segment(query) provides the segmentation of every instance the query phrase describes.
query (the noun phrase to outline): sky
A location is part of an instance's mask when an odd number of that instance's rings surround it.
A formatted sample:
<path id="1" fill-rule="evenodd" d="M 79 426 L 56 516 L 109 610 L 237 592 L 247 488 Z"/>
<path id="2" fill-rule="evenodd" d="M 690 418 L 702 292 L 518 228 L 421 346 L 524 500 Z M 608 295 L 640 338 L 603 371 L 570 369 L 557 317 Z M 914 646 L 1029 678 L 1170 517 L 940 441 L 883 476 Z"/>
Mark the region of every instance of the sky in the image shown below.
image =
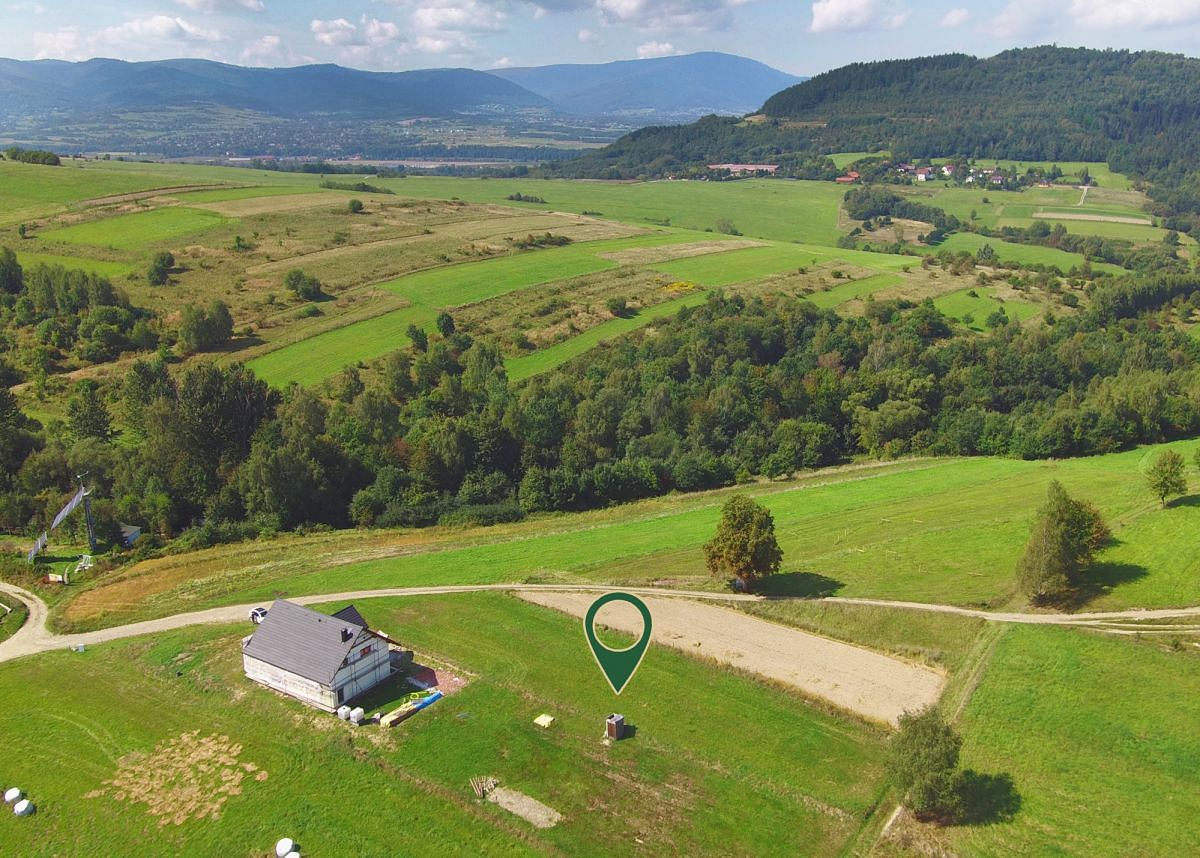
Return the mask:
<path id="1" fill-rule="evenodd" d="M 1041 44 L 1162 50 L 1196 55 L 1200 37 L 1200 0 L 935 0 L 921 3 L 909 0 L 417 0 L 0 0 L 0 56 L 22 59 L 83 59 L 100 56 L 132 60 L 197 57 L 253 66 L 285 66 L 324 61 L 371 70 L 449 67 L 494 68 L 568 62 L 599 62 L 715 50 L 747 56 L 794 74 L 811 75 L 854 61 L 956 52 L 989 56 L 1007 48 Z"/>

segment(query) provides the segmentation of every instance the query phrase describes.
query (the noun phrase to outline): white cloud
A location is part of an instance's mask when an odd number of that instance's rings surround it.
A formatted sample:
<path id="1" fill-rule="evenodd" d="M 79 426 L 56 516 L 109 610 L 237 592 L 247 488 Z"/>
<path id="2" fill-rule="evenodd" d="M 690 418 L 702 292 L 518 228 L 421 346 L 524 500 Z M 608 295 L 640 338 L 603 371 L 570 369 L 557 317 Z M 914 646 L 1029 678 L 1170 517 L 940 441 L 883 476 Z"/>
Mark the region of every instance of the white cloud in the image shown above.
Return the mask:
<path id="1" fill-rule="evenodd" d="M 1094 29 L 1149 29 L 1158 27 L 1188 25 L 1200 21 L 1200 0 L 1085 0 L 1072 0 L 1069 13 L 1078 26 Z"/>
<path id="2" fill-rule="evenodd" d="M 1053 23 L 1056 16 L 1062 15 L 1062 7 L 1056 7 L 1051 0 L 1011 0 L 995 19 L 979 26 L 981 30 L 1004 39 L 1010 38 L 1014 36 L 1030 34 Z"/>
<path id="3" fill-rule="evenodd" d="M 258 12 L 264 11 L 264 5 L 263 0 L 175 0 L 178 4 L 194 11 L 209 12 L 243 9 Z"/>
<path id="4" fill-rule="evenodd" d="M 637 51 L 637 57 L 640 59 L 655 58 L 678 55 L 679 53 L 671 43 L 665 42 L 650 41 L 638 46 Z"/>
<path id="5" fill-rule="evenodd" d="M 511 68 L 514 64 L 512 60 L 506 56 L 498 59 L 492 65 L 492 69 L 502 69 Z"/>
<path id="6" fill-rule="evenodd" d="M 268 34 L 244 43 L 239 59 L 242 64 L 250 66 L 293 66 L 317 62 L 314 57 L 294 51 L 290 43 L 286 42 L 277 34 Z"/>
<path id="7" fill-rule="evenodd" d="M 607 24 L 625 25 L 643 29 L 678 31 L 682 30 L 705 31 L 729 29 L 733 22 L 733 10 L 752 0 L 595 0 L 595 5 Z"/>
<path id="8" fill-rule="evenodd" d="M 34 33 L 35 58 L 84 59 L 98 55 L 118 53 L 130 57 L 153 57 L 178 56 L 184 46 L 188 55 L 212 57 L 216 54 L 209 46 L 221 41 L 224 37 L 220 31 L 198 26 L 180 17 L 164 15 L 152 15 L 142 18 L 131 19 L 121 24 L 107 27 L 86 35 L 76 26 L 65 27 L 53 32 Z"/>
<path id="9" fill-rule="evenodd" d="M 413 10 L 410 16 L 410 23 L 417 32 L 428 33 L 460 34 L 470 32 L 498 31 L 502 28 L 508 16 L 500 9 L 482 4 L 474 0 L 423 0 L 422 4 Z"/>
<path id="10" fill-rule="evenodd" d="M 18 2 L 8 6 L 8 11 L 20 14 L 31 14 L 36 16 L 40 16 L 45 14 L 47 10 L 42 4 L 34 2 Z"/>
<path id="11" fill-rule="evenodd" d="M 580 29 L 577 35 L 578 41 L 582 43 L 589 43 L 596 40 L 596 34 L 587 29 Z"/>
<path id="12" fill-rule="evenodd" d="M 956 28 L 962 26 L 969 20 L 970 12 L 965 8 L 956 8 L 948 11 L 940 20 L 940 26 L 944 28 Z"/>
<path id="13" fill-rule="evenodd" d="M 393 22 L 382 21 L 374 18 L 368 18 L 364 15 L 358 24 L 353 23 L 344 18 L 325 20 L 313 19 L 310 25 L 310 30 L 318 43 L 334 48 L 378 48 L 402 40 L 402 34 L 399 27 Z"/>
<path id="14" fill-rule="evenodd" d="M 867 29 L 875 23 L 877 17 L 876 0 L 818 0 L 812 4 L 812 22 L 809 30 L 813 32 L 857 31 Z"/>

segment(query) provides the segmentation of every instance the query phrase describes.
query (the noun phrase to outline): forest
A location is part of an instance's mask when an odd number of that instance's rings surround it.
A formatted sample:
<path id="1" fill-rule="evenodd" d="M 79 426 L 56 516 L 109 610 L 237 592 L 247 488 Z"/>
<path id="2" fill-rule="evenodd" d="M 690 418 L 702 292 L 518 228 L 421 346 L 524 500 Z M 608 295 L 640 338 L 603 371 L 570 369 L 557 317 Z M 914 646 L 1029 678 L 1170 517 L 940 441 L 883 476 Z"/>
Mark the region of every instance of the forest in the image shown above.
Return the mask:
<path id="1" fill-rule="evenodd" d="M 1200 345 L 1161 318 L 1183 305 L 1200 308 L 1200 276 L 1161 274 L 1098 281 L 1083 312 L 1024 326 L 1002 320 L 985 336 L 961 331 L 929 302 L 871 301 L 862 317 L 842 317 L 798 297 L 745 298 L 714 293 L 704 305 L 681 311 L 652 335 L 634 333 L 529 381 L 509 382 L 497 346 L 455 331 L 452 318 L 439 319 L 439 332 L 362 370 L 349 368 L 322 389 L 275 391 L 239 364 L 200 362 L 173 372 L 165 354 L 135 361 L 116 383 L 76 382 L 66 421 L 42 426 L 22 413 L 9 390 L 0 391 L 0 528 L 25 535 L 41 528 L 84 469 L 97 490 L 96 517 L 110 534 L 119 520 L 142 523 L 161 540 L 183 535 L 182 545 L 198 545 L 302 526 L 390 526 L 513 520 L 540 511 L 584 509 L 677 491 L 693 491 L 834 464 L 854 456 L 999 455 L 1032 459 L 1097 453 L 1200 433 Z M 99 285 L 97 302 L 80 306 L 80 332 L 113 308 Z M 9 294 L 0 315 L 10 319 L 19 300 Z"/>

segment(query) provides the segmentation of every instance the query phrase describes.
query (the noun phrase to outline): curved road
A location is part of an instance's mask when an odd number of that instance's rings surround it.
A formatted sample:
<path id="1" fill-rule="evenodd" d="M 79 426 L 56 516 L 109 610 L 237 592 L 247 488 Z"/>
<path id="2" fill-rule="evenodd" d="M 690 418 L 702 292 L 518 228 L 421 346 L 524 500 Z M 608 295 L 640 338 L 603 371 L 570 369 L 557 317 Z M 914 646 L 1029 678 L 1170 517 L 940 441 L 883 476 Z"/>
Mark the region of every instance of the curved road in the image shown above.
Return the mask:
<path id="1" fill-rule="evenodd" d="M 1107 626 L 1129 621 L 1162 620 L 1200 616 L 1200 607 L 1052 614 L 993 612 L 947 605 L 861 598 L 833 597 L 814 599 L 803 597 L 765 597 L 745 594 L 676 590 L 646 587 L 622 587 L 610 585 L 539 585 L 514 583 L 506 584 L 414 587 L 366 590 L 292 597 L 291 601 L 306 605 L 384 597 L 404 597 L 490 591 L 606 592 L 616 590 L 642 596 L 672 597 L 724 602 L 751 602 L 789 599 L 863 605 L 951 614 L 997 622 L 1090 627 L 1112 632 L 1127 633 Z M 36 594 L 0 581 L 0 590 L 22 601 L 30 612 L 24 627 L 7 640 L 0 643 L 0 662 L 75 645 L 88 645 L 203 624 L 226 624 L 246 621 L 250 609 L 261 603 L 227 606 L 192 612 L 84 633 L 57 636 L 47 628 L 48 607 Z M 1187 632 L 1183 627 L 1167 631 Z"/>

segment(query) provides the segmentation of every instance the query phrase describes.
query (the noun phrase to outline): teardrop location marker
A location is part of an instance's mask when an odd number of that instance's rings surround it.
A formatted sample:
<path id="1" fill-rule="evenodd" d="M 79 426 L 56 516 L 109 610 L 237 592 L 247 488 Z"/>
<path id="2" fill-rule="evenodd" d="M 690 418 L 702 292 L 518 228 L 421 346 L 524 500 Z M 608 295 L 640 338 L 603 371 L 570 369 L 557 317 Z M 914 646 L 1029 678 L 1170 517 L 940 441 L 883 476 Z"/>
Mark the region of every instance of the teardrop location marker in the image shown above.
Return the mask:
<path id="1" fill-rule="evenodd" d="M 627 593 L 613 592 L 600 597 L 589 608 L 584 619 L 584 629 L 586 638 L 598 665 L 615 694 L 620 695 L 638 669 L 645 654 L 651 637 L 652 621 L 650 611 L 640 599 Z M 642 637 L 625 649 L 612 649 L 602 644 L 596 635 L 594 626 L 598 612 L 607 604 L 620 601 L 630 604 L 640 612 L 643 620 Z"/>

